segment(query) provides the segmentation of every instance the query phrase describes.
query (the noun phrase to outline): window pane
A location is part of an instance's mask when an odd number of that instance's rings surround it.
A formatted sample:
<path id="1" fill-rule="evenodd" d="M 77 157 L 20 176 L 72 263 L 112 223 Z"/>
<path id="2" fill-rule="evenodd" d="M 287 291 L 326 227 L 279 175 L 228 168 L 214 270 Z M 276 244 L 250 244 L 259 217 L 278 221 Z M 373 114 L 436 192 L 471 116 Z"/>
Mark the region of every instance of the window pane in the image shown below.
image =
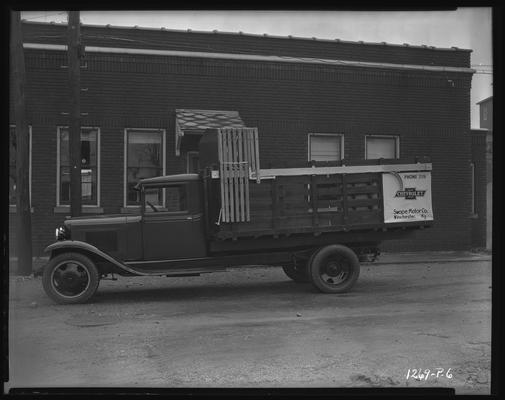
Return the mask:
<path id="1" fill-rule="evenodd" d="M 199 169 L 199 153 L 197 152 L 189 152 L 186 154 L 187 158 L 187 173 L 198 173 Z"/>
<path id="2" fill-rule="evenodd" d="M 97 188 L 96 184 L 97 180 L 96 174 L 97 174 L 96 168 L 92 169 L 81 169 L 81 188 L 82 204 L 86 204 L 93 205 L 97 203 Z M 60 204 L 70 204 L 70 167 L 60 167 Z"/>
<path id="3" fill-rule="evenodd" d="M 145 192 L 145 196 L 146 204 L 149 203 L 153 205 L 154 206 L 158 206 L 162 205 L 162 198 L 163 200 L 162 193 L 163 189 L 161 188 L 152 188 L 150 189 L 146 189 Z M 148 212 L 154 211 L 148 204 L 145 209 Z"/>
<path id="4" fill-rule="evenodd" d="M 63 166 L 68 166 L 70 165 L 69 154 L 70 150 L 69 149 L 69 134 L 67 130 L 60 130 L 60 165 Z"/>
<path id="5" fill-rule="evenodd" d="M 321 135 L 310 135 L 310 161 L 336 161 L 341 159 L 341 136 Z"/>
<path id="6" fill-rule="evenodd" d="M 171 186 L 166 188 L 166 206 L 167 210 L 172 212 L 179 211 L 186 211 L 187 209 L 186 186 L 183 185 L 179 186 Z"/>
<path id="7" fill-rule="evenodd" d="M 95 129 L 82 128 L 81 133 L 81 188 L 82 204 L 97 205 L 97 162 L 98 146 L 97 141 L 98 131 Z M 60 129 L 60 204 L 70 204 L 70 160 L 69 137 L 69 132 L 67 128 Z"/>
<path id="8" fill-rule="evenodd" d="M 63 204 L 69 204 L 70 200 L 70 167 L 60 167 L 60 203 Z"/>
<path id="9" fill-rule="evenodd" d="M 127 144 L 127 204 L 138 204 L 139 200 L 139 194 L 132 188 L 142 179 L 162 175 L 162 136 L 161 132 L 156 132 L 128 131 Z"/>
<path id="10" fill-rule="evenodd" d="M 96 204 L 97 200 L 96 193 L 96 181 L 97 183 L 96 174 L 96 169 L 81 169 L 81 190 L 82 200 L 83 204 Z"/>
<path id="11" fill-rule="evenodd" d="M 392 159 L 397 158 L 396 143 L 397 138 L 391 137 L 366 137 L 366 147 L 367 151 L 366 158 L 369 159 L 380 159 L 378 158 Z"/>
<path id="12" fill-rule="evenodd" d="M 83 167 L 97 166 L 97 131 L 82 131 L 81 134 L 81 163 Z"/>

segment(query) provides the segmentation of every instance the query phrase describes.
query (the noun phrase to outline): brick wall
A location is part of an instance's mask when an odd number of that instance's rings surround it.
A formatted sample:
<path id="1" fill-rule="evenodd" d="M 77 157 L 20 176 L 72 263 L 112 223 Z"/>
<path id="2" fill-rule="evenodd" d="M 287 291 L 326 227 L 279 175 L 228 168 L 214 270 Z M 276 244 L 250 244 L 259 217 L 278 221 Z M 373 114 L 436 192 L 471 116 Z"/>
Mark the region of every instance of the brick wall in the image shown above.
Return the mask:
<path id="1" fill-rule="evenodd" d="M 479 248 L 486 248 L 487 210 L 487 171 L 486 148 L 486 139 L 487 131 L 471 130 L 472 138 L 471 137 L 472 146 L 472 160 L 475 169 L 474 173 L 475 181 L 475 215 L 473 215 L 471 223 L 472 227 L 472 247 Z"/>
<path id="2" fill-rule="evenodd" d="M 399 134 L 401 157 L 430 156 L 433 163 L 433 203 L 436 221 L 435 227 L 415 233 L 411 238 L 386 244 L 384 250 L 399 251 L 430 249 L 462 249 L 470 247 L 472 225 L 470 218 L 471 199 L 469 165 L 471 157 L 470 116 L 470 75 L 457 73 L 413 72 L 391 71 L 315 65 L 304 65 L 129 55 L 112 55 L 88 53 L 86 57 L 87 69 L 82 70 L 82 87 L 89 88 L 81 97 L 81 110 L 90 114 L 82 119 L 82 125 L 101 127 L 101 205 L 106 213 L 118 213 L 123 205 L 124 128 L 158 128 L 166 130 L 167 174 L 184 172 L 184 157 L 175 157 L 174 109 L 179 108 L 234 110 L 239 112 L 246 125 L 259 127 L 261 165 L 278 165 L 295 160 L 307 161 L 307 133 L 340 133 L 345 135 L 345 158 L 364 159 L 365 134 Z M 38 253 L 53 240 L 54 230 L 65 218 L 65 214 L 55 214 L 56 194 L 56 125 L 68 125 L 68 119 L 60 113 L 68 111 L 67 70 L 59 67 L 66 64 L 66 53 L 54 51 L 27 50 L 27 104 L 33 139 L 33 184 L 32 189 L 34 252 Z M 424 57 L 440 57 L 440 66 L 444 63 L 465 66 L 469 58 L 466 52 L 440 52 L 418 49 Z M 364 51 L 363 58 L 372 59 L 363 46 L 354 44 L 354 52 Z M 405 48 L 403 57 L 414 56 L 411 49 Z M 447 54 L 453 54 L 456 58 L 450 61 Z"/>

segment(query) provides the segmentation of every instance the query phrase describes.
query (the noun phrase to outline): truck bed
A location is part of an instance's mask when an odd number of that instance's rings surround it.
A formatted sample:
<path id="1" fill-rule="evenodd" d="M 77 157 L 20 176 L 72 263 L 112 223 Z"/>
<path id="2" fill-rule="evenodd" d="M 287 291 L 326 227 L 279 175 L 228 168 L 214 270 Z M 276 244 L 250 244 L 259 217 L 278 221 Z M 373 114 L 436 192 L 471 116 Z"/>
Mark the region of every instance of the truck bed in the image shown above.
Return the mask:
<path id="1" fill-rule="evenodd" d="M 222 222 L 219 217 L 212 230 L 212 239 L 221 240 L 249 237 L 273 236 L 309 233 L 318 234 L 332 232 L 362 231 L 369 230 L 374 231 L 408 227 L 412 228 L 430 225 L 431 221 L 401 221 L 393 224 L 384 222 L 383 179 L 384 172 L 341 173 L 310 175 L 296 175 L 294 171 L 292 175 L 281 175 L 268 179 L 261 179 L 260 183 L 253 182 L 249 186 L 249 221 L 231 222 Z"/>

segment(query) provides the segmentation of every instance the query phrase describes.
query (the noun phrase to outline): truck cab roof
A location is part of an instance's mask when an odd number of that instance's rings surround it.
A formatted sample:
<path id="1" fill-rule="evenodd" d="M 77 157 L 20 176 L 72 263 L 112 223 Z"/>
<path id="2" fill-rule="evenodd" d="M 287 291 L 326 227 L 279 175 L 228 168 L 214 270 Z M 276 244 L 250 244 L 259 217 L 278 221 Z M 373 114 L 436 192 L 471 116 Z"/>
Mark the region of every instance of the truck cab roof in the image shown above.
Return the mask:
<path id="1" fill-rule="evenodd" d="M 141 185 L 161 185 L 173 183 L 178 182 L 195 181 L 200 179 L 198 174 L 192 173 L 185 174 L 180 174 L 160 176 L 155 177 L 147 178 L 140 180 L 136 187 L 138 188 Z"/>

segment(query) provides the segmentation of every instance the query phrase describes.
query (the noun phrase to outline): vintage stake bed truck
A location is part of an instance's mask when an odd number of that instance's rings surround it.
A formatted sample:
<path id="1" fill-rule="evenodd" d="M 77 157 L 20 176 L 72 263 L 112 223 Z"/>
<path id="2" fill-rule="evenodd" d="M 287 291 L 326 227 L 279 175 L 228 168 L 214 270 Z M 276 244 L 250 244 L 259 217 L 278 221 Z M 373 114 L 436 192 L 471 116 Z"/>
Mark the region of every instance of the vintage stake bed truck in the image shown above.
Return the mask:
<path id="1" fill-rule="evenodd" d="M 140 204 L 139 213 L 69 218 L 56 231 L 56 242 L 45 249 L 51 256 L 43 271 L 43 285 L 46 292 L 56 302 L 67 304 L 86 302 L 96 291 L 100 280 L 114 274 L 125 276 L 192 276 L 225 270 L 231 266 L 263 265 L 282 266 L 287 276 L 296 282 L 310 282 L 322 293 L 342 293 L 352 288 L 359 276 L 360 261 L 374 259 L 377 255 L 380 242 L 404 237 L 414 230 L 430 226 L 433 220 L 431 201 L 431 162 L 406 163 L 402 160 L 383 160 L 363 161 L 357 165 L 341 162 L 330 165 L 311 165 L 300 168 L 260 169 L 259 164 L 257 130 L 253 128 L 221 128 L 207 131 L 200 142 L 201 173 L 153 177 L 140 181 L 136 187 Z"/>

